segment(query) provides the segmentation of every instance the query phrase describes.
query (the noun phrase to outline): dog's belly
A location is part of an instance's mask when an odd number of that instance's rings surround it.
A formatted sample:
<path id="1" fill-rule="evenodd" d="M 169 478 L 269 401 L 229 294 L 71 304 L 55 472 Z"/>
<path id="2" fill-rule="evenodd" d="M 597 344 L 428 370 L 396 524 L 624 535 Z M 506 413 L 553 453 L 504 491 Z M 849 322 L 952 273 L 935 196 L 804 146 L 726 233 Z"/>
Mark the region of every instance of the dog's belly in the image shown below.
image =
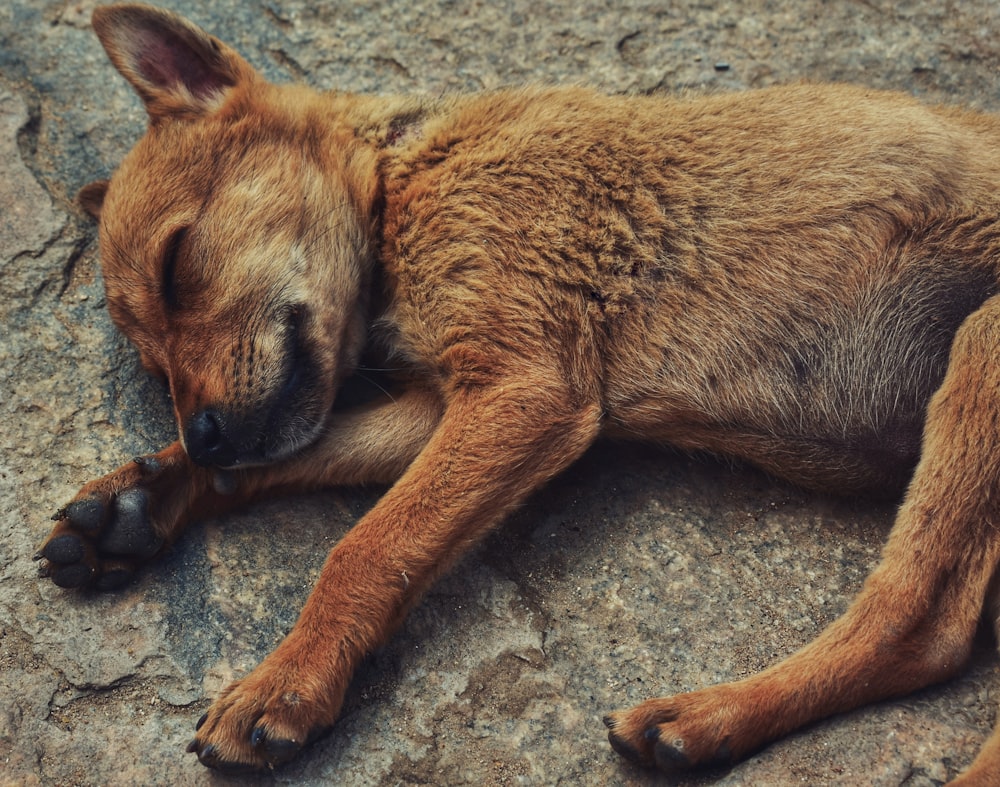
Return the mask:
<path id="1" fill-rule="evenodd" d="M 960 323 L 997 289 L 996 273 L 985 266 L 953 268 L 903 265 L 897 276 L 842 292 L 826 313 L 800 310 L 794 296 L 774 292 L 765 308 L 750 298 L 742 305 L 727 299 L 722 306 L 687 309 L 688 319 L 678 326 L 662 326 L 666 341 L 655 342 L 660 364 L 656 367 L 611 363 L 608 378 L 608 435 L 658 440 L 687 450 L 704 450 L 749 461 L 773 473 L 806 486 L 894 494 L 902 490 L 919 456 L 927 404 L 944 377 L 952 341 Z"/>
<path id="2" fill-rule="evenodd" d="M 650 396 L 609 418 L 605 434 L 614 438 L 656 441 L 689 451 L 702 451 L 747 461 L 768 472 L 803 486 L 842 493 L 853 492 L 892 496 L 902 492 L 919 457 L 924 415 L 924 409 L 899 414 L 891 423 L 884 423 L 872 431 L 869 413 L 847 412 L 838 421 L 808 424 L 787 418 L 787 411 L 795 409 L 796 402 L 776 403 L 790 405 L 784 410 L 761 410 L 756 418 L 715 421 L 703 413 L 679 408 L 675 400 Z"/>

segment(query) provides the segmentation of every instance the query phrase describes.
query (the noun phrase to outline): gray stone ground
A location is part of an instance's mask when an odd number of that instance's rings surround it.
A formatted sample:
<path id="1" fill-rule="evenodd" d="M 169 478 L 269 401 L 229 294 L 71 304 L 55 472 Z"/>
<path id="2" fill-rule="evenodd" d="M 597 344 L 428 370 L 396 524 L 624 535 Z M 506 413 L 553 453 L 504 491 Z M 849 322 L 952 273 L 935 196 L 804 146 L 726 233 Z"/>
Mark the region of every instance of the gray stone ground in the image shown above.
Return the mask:
<path id="1" fill-rule="evenodd" d="M 143 113 L 88 29 L 91 2 L 9 0 L 0 9 L 0 682 L 0 782 L 53 785 L 204 784 L 220 780 L 183 752 L 195 721 L 222 685 L 252 668 L 290 627 L 328 548 L 377 497 L 377 491 L 338 491 L 267 505 L 195 528 L 181 544 L 122 593 L 81 597 L 38 581 L 30 557 L 49 527 L 48 516 L 86 480 L 166 441 L 172 430 L 163 393 L 144 377 L 105 313 L 92 227 L 71 204 L 77 188 L 111 170 L 143 128 Z M 607 746 L 600 716 L 611 708 L 752 673 L 797 648 L 841 612 L 875 561 L 892 519 L 892 506 L 810 496 L 748 470 L 648 448 L 599 445 L 438 585 L 393 641 L 361 670 L 334 735 L 264 783 L 368 785 L 427 784 L 652 784 L 657 779 L 620 761 Z M 739 88 L 800 80 L 845 80 L 1000 110 L 1000 6 L 993 0 L 934 2 L 753 0 L 716 6 L 692 0 L 658 3 L 389 0 L 366 3 L 178 0 L 169 4 L 233 43 L 274 79 L 374 92 L 474 89 L 521 81 L 590 82 L 612 91 Z M 939 785 L 969 763 L 994 722 L 1000 675 L 987 642 L 963 677 L 943 686 L 817 724 L 736 766 L 691 783 Z"/>

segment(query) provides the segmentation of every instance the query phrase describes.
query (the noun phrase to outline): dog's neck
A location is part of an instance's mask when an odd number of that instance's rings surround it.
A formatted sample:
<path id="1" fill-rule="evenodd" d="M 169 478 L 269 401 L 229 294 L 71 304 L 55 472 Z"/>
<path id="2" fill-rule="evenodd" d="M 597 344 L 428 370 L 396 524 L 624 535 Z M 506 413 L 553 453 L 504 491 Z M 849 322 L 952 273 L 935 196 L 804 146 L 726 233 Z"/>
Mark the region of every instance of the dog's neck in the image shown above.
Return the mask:
<path id="1" fill-rule="evenodd" d="M 339 118 L 353 129 L 356 136 L 376 149 L 399 148 L 419 138 L 425 121 L 443 112 L 453 100 L 406 96 L 373 96 L 336 92 L 326 94 Z"/>
<path id="2" fill-rule="evenodd" d="M 408 187 L 413 177 L 427 166 L 429 159 L 425 148 L 435 136 L 435 131 L 448 115 L 460 108 L 465 97 L 458 95 L 443 98 L 369 96 L 346 93 L 324 93 L 339 130 L 350 129 L 356 139 L 374 153 L 374 170 L 371 175 L 376 186 L 371 209 L 370 264 L 366 281 L 367 309 L 365 351 L 386 359 L 386 366 L 406 367 L 416 360 L 406 351 L 397 322 L 399 299 L 406 296 L 399 291 L 399 281 L 394 264 L 396 258 L 394 234 L 410 197 Z"/>

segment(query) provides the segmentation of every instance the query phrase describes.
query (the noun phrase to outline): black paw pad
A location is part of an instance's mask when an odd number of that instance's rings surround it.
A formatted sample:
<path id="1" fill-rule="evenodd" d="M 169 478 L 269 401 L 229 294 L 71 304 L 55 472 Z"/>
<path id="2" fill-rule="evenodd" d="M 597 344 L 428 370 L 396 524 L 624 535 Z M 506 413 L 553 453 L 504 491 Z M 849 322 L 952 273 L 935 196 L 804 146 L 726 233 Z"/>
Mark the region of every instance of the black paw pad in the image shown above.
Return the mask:
<path id="1" fill-rule="evenodd" d="M 80 562 L 84 558 L 85 548 L 83 542 L 75 534 L 68 533 L 58 536 L 49 541 L 41 551 L 42 556 L 54 563 L 61 564 L 72 564 Z"/>
<path id="2" fill-rule="evenodd" d="M 91 497 L 77 500 L 71 503 L 59 513 L 69 520 L 73 527 L 84 532 L 93 532 L 101 526 L 105 511 L 105 507 L 99 499 Z"/>
<path id="3" fill-rule="evenodd" d="M 111 525 L 100 542 L 101 550 L 110 554 L 135 556 L 145 558 L 153 556 L 163 544 L 163 540 L 155 531 L 148 514 L 149 501 L 146 492 L 140 489 L 130 489 L 120 494 L 115 500 Z"/>
<path id="4" fill-rule="evenodd" d="M 94 574 L 94 569 L 88 565 L 81 563 L 74 564 L 53 569 L 49 575 L 54 584 L 60 587 L 69 589 L 81 587 L 89 583 Z"/>

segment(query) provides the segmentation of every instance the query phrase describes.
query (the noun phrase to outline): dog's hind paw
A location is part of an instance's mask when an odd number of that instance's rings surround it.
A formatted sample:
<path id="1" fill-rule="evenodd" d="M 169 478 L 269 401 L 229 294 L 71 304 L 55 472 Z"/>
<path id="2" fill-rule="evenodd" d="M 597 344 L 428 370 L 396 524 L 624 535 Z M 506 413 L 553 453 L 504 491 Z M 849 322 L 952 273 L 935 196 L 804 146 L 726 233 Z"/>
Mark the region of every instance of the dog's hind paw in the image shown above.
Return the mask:
<path id="1" fill-rule="evenodd" d="M 183 525 L 187 507 L 189 481 L 185 472 L 188 462 L 170 448 L 160 454 L 139 458 L 108 475 L 86 485 L 72 502 L 55 514 L 56 525 L 34 559 L 43 561 L 39 573 L 63 588 L 95 587 L 100 590 L 112 590 L 127 583 L 139 565 L 157 555 L 174 537 Z"/>
<path id="2" fill-rule="evenodd" d="M 639 765 L 656 768 L 667 773 L 678 773 L 697 767 L 705 767 L 725 764 L 746 754 L 756 746 L 756 741 L 743 740 L 737 731 L 739 703 L 731 686 L 717 686 L 702 691 L 647 701 L 629 710 L 612 713 L 604 718 L 610 744 L 617 753 Z"/>

